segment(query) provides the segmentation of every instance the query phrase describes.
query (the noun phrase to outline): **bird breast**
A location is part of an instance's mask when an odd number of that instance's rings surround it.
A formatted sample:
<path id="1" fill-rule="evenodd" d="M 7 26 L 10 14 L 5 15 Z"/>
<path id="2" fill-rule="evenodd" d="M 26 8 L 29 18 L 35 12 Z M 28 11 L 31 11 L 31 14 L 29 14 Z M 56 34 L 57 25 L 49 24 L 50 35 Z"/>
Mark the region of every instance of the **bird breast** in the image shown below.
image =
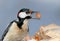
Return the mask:
<path id="1" fill-rule="evenodd" d="M 21 39 L 23 39 L 26 35 L 28 32 L 23 30 L 23 29 L 19 29 L 19 28 L 15 22 L 11 25 L 11 26 L 6 36 L 5 36 L 3 41 L 21 41 Z M 24 28 L 24 26 L 22 27 Z"/>

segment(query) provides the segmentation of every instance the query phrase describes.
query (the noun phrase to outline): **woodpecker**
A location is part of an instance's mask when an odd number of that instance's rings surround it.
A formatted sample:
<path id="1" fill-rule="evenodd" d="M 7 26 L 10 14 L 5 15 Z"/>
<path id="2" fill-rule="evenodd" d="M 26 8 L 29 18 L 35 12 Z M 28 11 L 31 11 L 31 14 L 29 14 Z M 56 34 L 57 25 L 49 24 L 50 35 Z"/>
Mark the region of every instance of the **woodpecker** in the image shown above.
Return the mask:
<path id="1" fill-rule="evenodd" d="M 32 11 L 32 10 L 26 8 L 22 8 L 21 11 L 20 9 L 17 15 L 17 20 L 14 20 L 11 22 L 10 23 L 4 32 L 2 36 L 1 41 L 23 41 L 23 38 L 27 35 L 29 31 L 28 24 L 29 19 L 32 19 L 32 15 L 31 17 L 32 13 L 36 13 L 36 11 Z"/>

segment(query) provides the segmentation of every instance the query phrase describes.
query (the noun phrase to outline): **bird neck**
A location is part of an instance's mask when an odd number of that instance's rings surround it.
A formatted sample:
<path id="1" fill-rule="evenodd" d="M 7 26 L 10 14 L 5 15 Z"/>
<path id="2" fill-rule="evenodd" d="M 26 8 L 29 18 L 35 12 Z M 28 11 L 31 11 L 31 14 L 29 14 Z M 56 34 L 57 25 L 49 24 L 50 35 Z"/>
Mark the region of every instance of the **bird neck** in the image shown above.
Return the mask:
<path id="1" fill-rule="evenodd" d="M 22 28 L 22 26 L 25 19 L 23 19 L 19 18 L 17 21 L 17 25 L 21 30 Z"/>
<path id="2" fill-rule="evenodd" d="M 28 19 L 21 18 L 19 19 L 17 24 L 20 29 L 23 29 L 27 27 L 28 25 Z"/>

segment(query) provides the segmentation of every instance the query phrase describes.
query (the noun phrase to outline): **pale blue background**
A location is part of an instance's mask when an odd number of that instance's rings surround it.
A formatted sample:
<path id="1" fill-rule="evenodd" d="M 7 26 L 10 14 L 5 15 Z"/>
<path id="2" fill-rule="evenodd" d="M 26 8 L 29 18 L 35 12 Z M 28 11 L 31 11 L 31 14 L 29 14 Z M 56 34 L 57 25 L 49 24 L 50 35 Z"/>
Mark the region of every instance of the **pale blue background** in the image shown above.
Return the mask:
<path id="1" fill-rule="evenodd" d="M 0 0 L 0 38 L 2 34 L 8 25 L 12 20 L 16 19 L 16 15 L 18 11 L 22 8 L 29 8 L 33 10 L 39 11 L 41 14 L 42 15 L 41 20 L 30 20 L 29 24 L 30 32 L 29 31 L 30 35 L 34 35 L 34 33 L 38 30 L 40 26 L 45 25 L 46 25 L 54 23 L 55 24 L 60 25 L 60 0 Z"/>

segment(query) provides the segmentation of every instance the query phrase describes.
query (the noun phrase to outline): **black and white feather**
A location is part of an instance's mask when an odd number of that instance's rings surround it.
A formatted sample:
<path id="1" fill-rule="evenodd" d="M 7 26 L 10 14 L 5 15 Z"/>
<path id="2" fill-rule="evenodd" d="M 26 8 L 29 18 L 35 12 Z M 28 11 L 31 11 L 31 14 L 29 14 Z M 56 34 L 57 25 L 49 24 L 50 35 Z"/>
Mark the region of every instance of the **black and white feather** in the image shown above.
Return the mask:
<path id="1" fill-rule="evenodd" d="M 28 24 L 29 19 L 31 19 L 31 14 L 34 12 L 30 12 L 30 10 L 26 8 L 24 8 L 20 10 L 17 15 L 18 20 L 13 20 L 12 23 L 11 21 L 9 25 L 4 32 L 0 41 L 23 41 L 23 38 L 27 35 L 29 31 Z"/>

